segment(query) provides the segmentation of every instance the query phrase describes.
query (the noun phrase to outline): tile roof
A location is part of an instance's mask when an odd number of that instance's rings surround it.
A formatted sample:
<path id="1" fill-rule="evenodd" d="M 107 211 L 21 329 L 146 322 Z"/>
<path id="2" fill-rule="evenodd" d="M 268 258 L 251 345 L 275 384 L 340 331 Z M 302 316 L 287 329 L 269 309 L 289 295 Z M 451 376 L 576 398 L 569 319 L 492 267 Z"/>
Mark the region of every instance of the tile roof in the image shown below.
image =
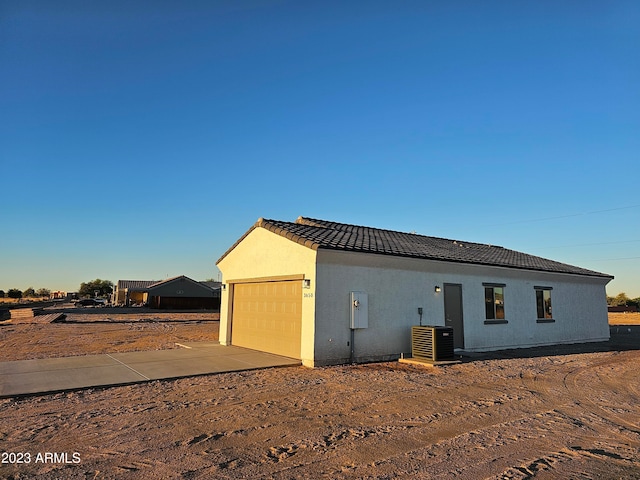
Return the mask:
<path id="1" fill-rule="evenodd" d="M 184 275 L 181 275 L 173 277 L 167 279 L 155 282 L 147 287 L 149 289 L 156 288 L 156 287 L 172 282 L 176 280 L 183 279 L 188 281 L 194 284 L 197 284 L 203 287 L 213 290 L 214 286 L 210 285 L 209 282 L 199 282 L 188 277 Z"/>
<path id="2" fill-rule="evenodd" d="M 216 281 L 200 281 L 199 283 L 208 287 L 213 290 L 220 290 L 221 288 L 222 282 Z"/>
<path id="3" fill-rule="evenodd" d="M 126 289 L 145 289 L 149 286 L 158 282 L 157 280 L 118 280 L 117 285 L 117 290 Z"/>
<path id="4" fill-rule="evenodd" d="M 213 281 L 209 282 L 199 282 L 182 275 L 162 280 L 118 280 L 117 285 L 118 290 L 124 289 L 137 290 L 147 290 L 181 278 L 183 278 L 211 289 L 214 290 L 220 288 L 221 282 L 217 282 Z"/>
<path id="5" fill-rule="evenodd" d="M 158 281 L 155 282 L 147 286 L 150 288 L 153 288 L 173 281 L 184 277 L 185 278 L 189 278 L 182 275 L 181 276 L 177 276 Z"/>
<path id="6" fill-rule="evenodd" d="M 314 250 L 323 249 L 349 251 L 461 263 L 494 266 L 599 277 L 614 278 L 610 275 L 597 272 L 512 250 L 499 246 L 468 242 L 347 224 L 303 217 L 299 217 L 295 223 L 260 218 L 253 227 L 230 248 L 218 261 L 222 259 L 255 228 L 263 228 Z"/>

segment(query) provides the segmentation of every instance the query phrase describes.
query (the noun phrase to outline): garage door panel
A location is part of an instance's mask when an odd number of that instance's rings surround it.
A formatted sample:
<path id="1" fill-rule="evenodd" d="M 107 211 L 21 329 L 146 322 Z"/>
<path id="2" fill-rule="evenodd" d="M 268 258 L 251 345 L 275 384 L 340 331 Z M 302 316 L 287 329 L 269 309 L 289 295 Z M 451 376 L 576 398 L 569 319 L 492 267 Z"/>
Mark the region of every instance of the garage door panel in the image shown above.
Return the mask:
<path id="1" fill-rule="evenodd" d="M 234 291 L 232 329 L 232 344 L 295 358 L 300 358 L 302 289 L 301 280 L 283 281 L 235 284 Z"/>

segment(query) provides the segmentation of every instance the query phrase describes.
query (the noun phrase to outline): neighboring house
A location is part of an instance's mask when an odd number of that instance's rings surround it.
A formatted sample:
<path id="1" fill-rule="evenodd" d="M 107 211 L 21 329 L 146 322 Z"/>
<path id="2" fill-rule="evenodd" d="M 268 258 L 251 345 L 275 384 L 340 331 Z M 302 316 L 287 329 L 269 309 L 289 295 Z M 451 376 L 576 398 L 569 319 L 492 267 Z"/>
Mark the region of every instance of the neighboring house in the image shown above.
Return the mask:
<path id="1" fill-rule="evenodd" d="M 76 299 L 77 299 L 77 293 L 75 292 L 54 291 L 50 293 L 50 299 L 53 300 L 63 300 L 70 301 Z"/>
<path id="2" fill-rule="evenodd" d="M 118 280 L 116 285 L 112 294 L 112 302 L 116 305 L 121 305 L 128 306 L 145 303 L 145 295 L 148 286 L 158 283 L 158 280 Z"/>
<path id="3" fill-rule="evenodd" d="M 214 309 L 219 307 L 220 303 L 220 286 L 216 289 L 209 286 L 203 282 L 198 282 L 185 276 L 179 276 L 156 283 L 147 287 L 145 303 L 151 308 L 168 309 Z"/>
<path id="4" fill-rule="evenodd" d="M 295 223 L 260 219 L 216 262 L 223 274 L 220 333 L 221 342 L 301 359 L 305 366 L 388 360 L 411 355 L 410 327 L 417 324 L 453 326 L 455 347 L 463 351 L 483 351 L 565 343 L 603 341 L 609 338 L 605 287 L 613 276 L 494 246 L 299 217 Z"/>
<path id="5" fill-rule="evenodd" d="M 167 309 L 217 309 L 220 305 L 220 282 L 198 282 L 185 276 L 180 276 L 160 281 L 137 281 L 119 280 L 113 293 L 114 303 L 121 305 L 127 305 L 143 304 L 152 308 Z"/>

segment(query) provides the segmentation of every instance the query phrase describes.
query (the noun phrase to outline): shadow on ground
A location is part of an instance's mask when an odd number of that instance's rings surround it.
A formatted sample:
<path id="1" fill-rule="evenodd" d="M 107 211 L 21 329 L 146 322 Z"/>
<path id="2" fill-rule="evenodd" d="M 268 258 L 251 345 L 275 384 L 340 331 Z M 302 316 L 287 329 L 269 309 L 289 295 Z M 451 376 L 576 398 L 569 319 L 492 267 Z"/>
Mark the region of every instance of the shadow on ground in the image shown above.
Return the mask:
<path id="1" fill-rule="evenodd" d="M 640 350 L 640 325 L 610 325 L 610 340 L 602 342 L 567 344 L 537 347 L 502 350 L 493 352 L 471 353 L 465 353 L 461 359 L 464 362 L 470 362 L 480 360 L 515 358 L 528 358 L 593 353 L 619 351 L 625 351 Z"/>

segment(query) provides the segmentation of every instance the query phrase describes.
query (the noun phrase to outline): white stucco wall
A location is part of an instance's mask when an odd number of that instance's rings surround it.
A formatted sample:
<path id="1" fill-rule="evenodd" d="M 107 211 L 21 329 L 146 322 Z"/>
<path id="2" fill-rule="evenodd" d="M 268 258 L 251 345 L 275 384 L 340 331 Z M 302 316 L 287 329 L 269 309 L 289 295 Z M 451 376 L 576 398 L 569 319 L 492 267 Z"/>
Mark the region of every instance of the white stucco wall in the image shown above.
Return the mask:
<path id="1" fill-rule="evenodd" d="M 311 279 L 311 285 L 309 289 L 303 289 L 301 341 L 301 353 L 303 364 L 312 366 L 314 354 L 315 292 L 315 265 L 316 251 L 287 239 L 263 228 L 255 228 L 230 252 L 217 265 L 222 273 L 225 287 L 221 293 L 220 332 L 220 343 L 224 345 L 231 344 L 230 302 L 234 286 L 228 281 L 294 275 L 304 275 L 304 279 Z"/>
<path id="2" fill-rule="evenodd" d="M 221 296 L 220 343 L 231 344 L 230 302 L 233 291 L 233 281 L 299 275 L 311 280 L 311 288 L 303 289 L 301 355 L 304 366 L 316 366 L 348 362 L 351 354 L 350 306 L 349 293 L 355 290 L 368 293 L 369 328 L 354 330 L 354 353 L 356 361 L 395 359 L 402 354 L 410 355 L 410 326 L 419 324 L 418 306 L 423 308 L 422 325 L 444 325 L 444 290 L 435 294 L 434 287 L 450 283 L 462 285 L 465 351 L 480 351 L 554 344 L 605 340 L 609 338 L 605 287 L 609 279 L 412 259 L 372 254 L 323 250 L 315 251 L 262 228 L 255 228 L 218 264 L 226 284 Z M 506 324 L 485 324 L 484 283 L 504 284 Z M 535 286 L 552 287 L 553 323 L 537 323 Z"/>
<path id="3" fill-rule="evenodd" d="M 354 331 L 355 358 L 360 361 L 388 359 L 410 354 L 410 327 L 419 323 L 418 306 L 423 308 L 423 325 L 444 325 L 444 292 L 434 293 L 434 286 L 449 283 L 462 284 L 465 350 L 478 351 L 552 344 L 605 340 L 609 338 L 605 286 L 609 279 L 422 260 L 359 253 L 318 250 L 315 287 L 316 316 L 315 321 L 315 365 L 347 362 L 351 353 L 350 309 L 349 294 L 352 290 L 368 293 L 369 328 Z M 505 324 L 485 324 L 484 283 L 505 283 Z M 554 323 L 538 323 L 534 286 L 552 287 L 552 304 Z"/>

